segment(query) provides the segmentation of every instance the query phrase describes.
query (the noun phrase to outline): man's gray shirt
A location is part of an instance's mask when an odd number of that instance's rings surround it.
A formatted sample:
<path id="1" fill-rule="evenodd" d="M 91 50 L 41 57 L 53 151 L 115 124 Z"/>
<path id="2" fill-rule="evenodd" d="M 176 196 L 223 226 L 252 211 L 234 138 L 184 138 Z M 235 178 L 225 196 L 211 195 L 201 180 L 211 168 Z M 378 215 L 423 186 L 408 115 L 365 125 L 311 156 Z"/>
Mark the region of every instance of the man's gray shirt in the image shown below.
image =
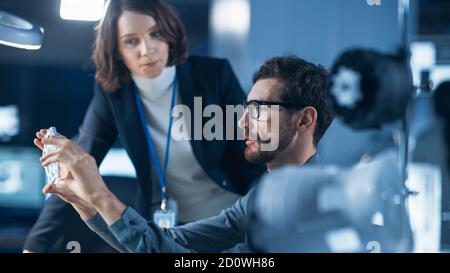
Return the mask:
<path id="1" fill-rule="evenodd" d="M 95 232 L 118 251 L 123 252 L 148 252 L 161 253 L 206 252 L 252 252 L 246 239 L 247 223 L 247 216 L 249 201 L 255 193 L 254 188 L 229 208 L 223 210 L 219 215 L 169 229 L 162 229 L 152 222 L 147 220 L 130 207 L 126 208 L 121 217 L 109 227 L 106 223 L 98 214 L 89 220 L 85 221 L 89 228 Z M 318 156 L 314 155 L 306 164 L 313 165 L 318 163 Z"/>

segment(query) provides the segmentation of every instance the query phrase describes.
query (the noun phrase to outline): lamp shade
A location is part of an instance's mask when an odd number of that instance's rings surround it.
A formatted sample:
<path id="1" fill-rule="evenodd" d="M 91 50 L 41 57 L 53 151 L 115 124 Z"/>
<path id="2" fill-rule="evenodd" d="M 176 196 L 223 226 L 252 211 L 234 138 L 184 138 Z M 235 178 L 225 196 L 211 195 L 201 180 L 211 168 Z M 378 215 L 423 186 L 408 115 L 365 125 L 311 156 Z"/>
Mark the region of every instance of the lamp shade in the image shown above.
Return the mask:
<path id="1" fill-rule="evenodd" d="M 44 32 L 42 28 L 31 23 L 10 13 L 0 10 L 0 44 L 13 47 L 31 50 L 37 50 L 41 48 L 43 37 L 43 32 Z"/>

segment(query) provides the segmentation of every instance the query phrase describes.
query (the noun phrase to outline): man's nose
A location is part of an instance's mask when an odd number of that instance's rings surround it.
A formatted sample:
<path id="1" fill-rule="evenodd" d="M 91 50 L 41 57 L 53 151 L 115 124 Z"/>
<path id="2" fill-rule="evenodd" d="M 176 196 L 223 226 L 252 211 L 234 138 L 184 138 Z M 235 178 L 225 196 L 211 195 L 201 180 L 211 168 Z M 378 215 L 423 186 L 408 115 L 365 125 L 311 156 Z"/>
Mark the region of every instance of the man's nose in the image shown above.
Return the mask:
<path id="1" fill-rule="evenodd" d="M 248 121 L 249 115 L 248 111 L 244 111 L 244 114 L 243 115 L 238 122 L 239 129 L 240 128 L 244 130 L 247 126 L 248 128 Z"/>

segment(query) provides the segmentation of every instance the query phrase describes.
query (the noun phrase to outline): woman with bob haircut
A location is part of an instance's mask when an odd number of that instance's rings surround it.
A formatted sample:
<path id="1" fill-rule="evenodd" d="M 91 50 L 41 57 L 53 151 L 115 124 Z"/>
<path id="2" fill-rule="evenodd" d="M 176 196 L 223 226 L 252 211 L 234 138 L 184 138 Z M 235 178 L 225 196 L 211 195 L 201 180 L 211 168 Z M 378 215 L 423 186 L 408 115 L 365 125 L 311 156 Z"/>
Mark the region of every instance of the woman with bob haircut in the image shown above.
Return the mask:
<path id="1" fill-rule="evenodd" d="M 249 190 L 252 183 L 265 171 L 264 167 L 248 163 L 244 158 L 245 142 L 240 140 L 224 140 L 227 128 L 237 128 L 235 118 L 231 127 L 223 124 L 223 138 L 210 140 L 194 138 L 194 130 L 184 130 L 182 139 L 175 139 L 171 133 L 174 122 L 181 122 L 184 128 L 202 128 L 208 119 L 194 120 L 194 99 L 201 99 L 202 110 L 209 105 L 219 105 L 225 113 L 226 105 L 240 105 L 245 99 L 245 95 L 228 61 L 221 59 L 188 55 L 186 34 L 183 24 L 171 8 L 158 0 L 111 0 L 104 18 L 97 27 L 93 56 L 96 68 L 94 95 L 75 140 L 83 149 L 94 157 L 99 165 L 118 137 L 134 165 L 145 203 L 146 218 L 151 220 L 161 216 L 175 215 L 178 223 L 187 223 L 215 215 L 232 204 Z M 57 196 L 52 196 L 47 201 L 24 246 L 25 252 L 47 252 L 61 234 L 69 219 L 76 216 L 75 210 Z M 171 114 L 176 105 L 186 105 L 193 114 L 180 116 L 177 121 Z M 175 224 L 170 216 L 159 224 L 163 226 Z M 45 130 L 40 130 L 38 138 L 45 134 Z"/>

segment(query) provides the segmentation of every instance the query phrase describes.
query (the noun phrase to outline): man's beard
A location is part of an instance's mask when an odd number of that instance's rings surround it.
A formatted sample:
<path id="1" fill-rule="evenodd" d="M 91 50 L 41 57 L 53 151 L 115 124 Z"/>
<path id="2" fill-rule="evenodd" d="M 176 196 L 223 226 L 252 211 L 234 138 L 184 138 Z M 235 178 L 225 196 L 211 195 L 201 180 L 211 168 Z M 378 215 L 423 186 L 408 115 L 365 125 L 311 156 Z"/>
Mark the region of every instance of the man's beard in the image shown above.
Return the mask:
<path id="1" fill-rule="evenodd" d="M 251 147 L 246 147 L 244 154 L 247 161 L 251 163 L 260 164 L 265 164 L 272 161 L 283 151 L 288 147 L 291 142 L 295 132 L 287 121 L 283 130 L 279 130 L 280 134 L 278 141 L 279 141 L 278 148 L 273 151 L 265 151 L 261 150 L 261 145 L 271 143 L 272 139 L 265 140 L 261 140 L 261 136 L 260 138 L 258 134 L 257 140 L 256 140 Z"/>
<path id="2" fill-rule="evenodd" d="M 275 151 L 262 151 L 261 148 L 261 142 L 259 141 L 255 143 L 253 147 L 246 147 L 245 152 L 244 152 L 246 160 L 251 163 L 260 164 L 264 164 L 273 160 L 276 156 L 277 150 Z"/>

